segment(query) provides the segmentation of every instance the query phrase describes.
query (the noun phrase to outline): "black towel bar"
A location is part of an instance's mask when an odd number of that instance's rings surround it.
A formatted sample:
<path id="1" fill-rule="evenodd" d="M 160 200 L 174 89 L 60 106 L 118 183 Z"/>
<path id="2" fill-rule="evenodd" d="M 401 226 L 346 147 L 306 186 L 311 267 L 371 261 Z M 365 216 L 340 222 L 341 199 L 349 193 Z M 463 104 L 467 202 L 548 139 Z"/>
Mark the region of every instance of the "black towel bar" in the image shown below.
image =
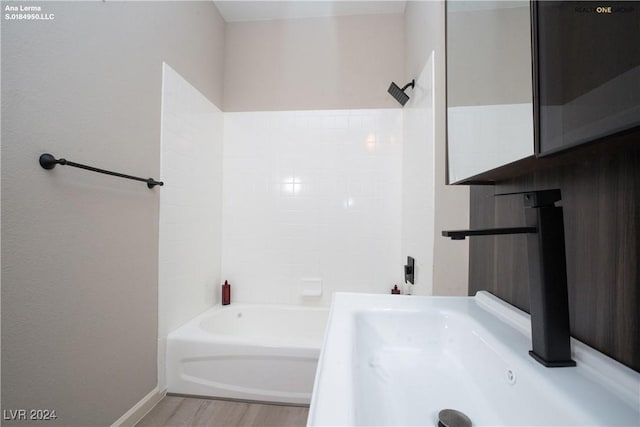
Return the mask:
<path id="1" fill-rule="evenodd" d="M 157 181 L 151 178 L 146 178 L 148 179 L 133 176 L 97 168 L 69 161 L 63 158 L 57 159 L 52 155 L 48 153 L 45 153 L 40 156 L 39 161 L 42 168 L 47 169 L 53 169 L 57 164 L 75 167 L 91 171 L 128 179 L 145 182 L 150 189 L 156 186 L 162 186 L 165 184 L 161 181 Z"/>

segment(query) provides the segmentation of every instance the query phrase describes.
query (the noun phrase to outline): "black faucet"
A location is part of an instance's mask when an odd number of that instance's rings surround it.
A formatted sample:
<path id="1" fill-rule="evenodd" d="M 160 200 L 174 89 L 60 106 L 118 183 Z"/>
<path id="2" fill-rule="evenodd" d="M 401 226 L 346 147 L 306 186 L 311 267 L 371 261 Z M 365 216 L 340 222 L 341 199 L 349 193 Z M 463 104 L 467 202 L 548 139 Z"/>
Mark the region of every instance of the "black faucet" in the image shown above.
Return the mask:
<path id="1" fill-rule="evenodd" d="M 529 263 L 529 291 L 532 337 L 532 350 L 528 352 L 534 359 L 547 367 L 559 367 L 576 366 L 575 361 L 571 360 L 570 334 L 564 231 L 562 207 L 555 206 L 555 202 L 562 200 L 560 189 L 555 189 L 511 194 L 524 194 L 525 220 L 526 226 L 522 227 L 487 229 L 443 231 L 441 235 L 456 240 L 461 240 L 468 236 L 507 234 L 527 234 L 527 243 Z"/>

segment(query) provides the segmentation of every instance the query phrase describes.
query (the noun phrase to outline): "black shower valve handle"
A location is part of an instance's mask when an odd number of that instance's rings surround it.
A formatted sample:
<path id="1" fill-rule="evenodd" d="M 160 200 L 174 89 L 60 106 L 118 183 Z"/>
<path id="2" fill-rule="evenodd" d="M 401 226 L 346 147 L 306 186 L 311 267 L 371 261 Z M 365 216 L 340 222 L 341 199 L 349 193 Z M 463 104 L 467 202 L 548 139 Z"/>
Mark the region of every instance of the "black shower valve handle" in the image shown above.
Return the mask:
<path id="1" fill-rule="evenodd" d="M 415 261 L 413 257 L 409 256 L 407 258 L 407 263 L 408 264 L 404 265 L 404 269 L 405 283 L 409 283 L 414 284 L 415 265 Z"/>

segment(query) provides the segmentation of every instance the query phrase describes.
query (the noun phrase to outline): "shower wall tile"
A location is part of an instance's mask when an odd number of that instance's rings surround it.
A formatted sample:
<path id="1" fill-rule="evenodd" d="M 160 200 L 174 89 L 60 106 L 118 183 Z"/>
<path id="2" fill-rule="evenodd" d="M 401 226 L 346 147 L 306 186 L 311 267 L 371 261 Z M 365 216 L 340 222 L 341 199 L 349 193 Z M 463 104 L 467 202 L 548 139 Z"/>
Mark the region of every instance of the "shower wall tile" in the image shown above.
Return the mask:
<path id="1" fill-rule="evenodd" d="M 223 116 L 220 110 L 171 68 L 163 63 L 162 117 L 161 122 L 161 180 L 166 183 L 156 191 L 160 191 L 158 298 L 159 309 L 158 326 L 159 332 L 158 367 L 158 379 L 160 386 L 164 385 L 164 362 L 166 338 L 169 333 L 219 300 L 218 286 L 221 276 L 221 247 Z"/>
<path id="2" fill-rule="evenodd" d="M 400 109 L 376 109 L 372 110 L 349 110 L 225 113 L 224 148 L 222 276 L 232 283 L 233 300 L 247 302 L 328 305 L 334 291 L 386 292 L 402 279 L 401 241 L 402 113 Z M 307 278 L 322 278 L 324 294 L 320 297 L 304 297 L 299 294 L 301 280 Z"/>
<path id="3" fill-rule="evenodd" d="M 402 219 L 402 243 L 403 261 L 408 256 L 415 258 L 414 277 L 414 285 L 404 285 L 402 290 L 418 295 L 433 295 L 434 257 L 434 249 L 436 238 L 435 228 L 436 154 L 434 92 L 435 65 L 433 54 L 428 60 L 416 81 L 411 98 L 403 109 L 404 142 L 403 149 L 403 190 Z"/>

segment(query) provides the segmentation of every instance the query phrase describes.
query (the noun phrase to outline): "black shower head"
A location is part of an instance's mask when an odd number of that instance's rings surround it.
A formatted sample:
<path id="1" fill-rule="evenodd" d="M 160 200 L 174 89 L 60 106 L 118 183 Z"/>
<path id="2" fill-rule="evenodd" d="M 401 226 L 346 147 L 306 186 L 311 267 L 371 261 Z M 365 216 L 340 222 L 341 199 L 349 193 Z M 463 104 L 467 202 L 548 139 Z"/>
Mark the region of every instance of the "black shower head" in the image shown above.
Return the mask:
<path id="1" fill-rule="evenodd" d="M 401 88 L 393 81 L 389 87 L 388 91 L 403 107 L 410 98 L 404 91 L 409 87 L 414 88 L 415 84 L 415 80 L 410 81 L 412 82 L 406 84 L 405 86 Z"/>

